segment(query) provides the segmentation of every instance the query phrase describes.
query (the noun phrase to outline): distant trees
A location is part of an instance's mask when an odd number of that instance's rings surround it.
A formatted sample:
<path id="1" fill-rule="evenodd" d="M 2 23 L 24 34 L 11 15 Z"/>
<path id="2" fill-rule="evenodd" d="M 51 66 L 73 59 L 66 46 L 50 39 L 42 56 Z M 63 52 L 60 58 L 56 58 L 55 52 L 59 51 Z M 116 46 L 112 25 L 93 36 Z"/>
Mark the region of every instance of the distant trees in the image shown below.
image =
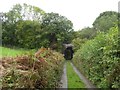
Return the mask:
<path id="1" fill-rule="evenodd" d="M 87 41 L 94 38 L 95 37 L 97 33 L 93 28 L 87 27 L 85 28 L 84 28 L 81 30 L 75 32 L 74 35 L 74 40 L 73 38 L 72 42 L 74 46 L 74 49 L 75 51 L 79 49 L 81 46 L 83 44 Z"/>
<path id="2" fill-rule="evenodd" d="M 96 36 L 97 32 L 107 32 L 109 29 L 117 24 L 118 24 L 118 13 L 113 11 L 107 11 L 102 13 L 96 18 L 96 19 L 93 23 L 93 27 L 92 28 L 88 27 L 84 28 L 83 29 L 76 32 L 77 33 L 77 37 L 82 38 L 80 39 L 88 38 L 86 39 L 91 39 Z"/>
<path id="3" fill-rule="evenodd" d="M 83 29 L 79 31 L 79 37 L 82 39 L 86 38 L 87 39 L 92 39 L 96 34 L 95 30 L 93 29 L 95 28 L 85 27 L 87 28 L 83 28 Z"/>
<path id="4" fill-rule="evenodd" d="M 50 47 L 53 49 L 59 50 L 58 49 L 62 44 L 65 40 L 70 42 L 72 38 L 73 28 L 72 30 L 73 25 L 72 22 L 65 17 L 60 15 L 56 13 L 45 13 L 44 11 L 37 7 L 25 4 L 22 5 L 18 4 L 17 4 L 13 6 L 13 7 L 9 12 L 3 13 L 2 22 L 2 39 L 3 45 L 8 45 L 21 47 L 26 48 L 39 48 L 43 46 L 46 47 Z"/>
<path id="5" fill-rule="evenodd" d="M 17 42 L 19 43 L 19 47 L 28 48 L 35 48 L 40 47 L 40 38 L 41 40 L 40 33 L 41 35 L 40 23 L 36 22 L 37 21 L 26 20 L 25 21 L 21 21 L 17 22 L 17 27 L 16 28 L 17 30 L 15 32 L 16 38 L 18 41 Z"/>
<path id="6" fill-rule="evenodd" d="M 63 41 L 64 42 L 68 42 L 66 41 L 70 42 L 72 37 L 73 29 L 72 30 L 73 25 L 72 22 L 65 17 L 60 15 L 56 13 L 46 13 L 42 18 L 42 24 L 41 22 L 42 28 L 43 31 L 44 29 L 44 37 L 47 37 L 45 38 L 49 40 L 46 41 L 49 41 L 49 46 L 54 49 L 55 48 L 59 48 L 56 46 L 60 46 L 58 47 L 62 46 Z"/>
<path id="7" fill-rule="evenodd" d="M 111 27 L 116 26 L 114 25 L 118 23 L 118 13 L 113 11 L 107 11 L 102 13 L 96 18 L 96 19 L 93 24 L 93 26 L 96 31 L 100 31 L 107 32 Z"/>
<path id="8" fill-rule="evenodd" d="M 103 32 L 107 33 L 109 30 L 111 28 L 117 25 L 118 23 L 118 13 L 113 11 L 108 11 L 101 13 L 96 19 L 93 24 L 93 27 L 89 28 L 91 27 L 82 28 L 84 29 L 75 32 L 75 36 L 72 42 L 76 47 L 75 46 L 75 50 L 79 49 L 83 43 L 84 43 L 88 40 L 92 39 L 97 36 L 98 33 Z M 79 44 L 75 44 L 78 43 L 79 42 Z"/>
<path id="9" fill-rule="evenodd" d="M 88 27 L 81 29 L 83 30 L 78 31 L 74 31 L 72 22 L 65 17 L 60 15 L 57 13 L 46 13 L 41 9 L 37 7 L 25 4 L 22 5 L 18 4 L 17 4 L 13 6 L 13 7 L 9 12 L 3 13 L 1 18 L 2 20 L 2 41 L 3 45 L 8 45 L 26 48 L 38 48 L 43 46 L 45 47 L 49 47 L 53 49 L 58 50 L 62 48 L 62 44 L 65 43 L 69 43 L 72 41 L 73 44 L 75 44 L 76 50 L 84 43 L 88 40 L 92 39 L 96 36 L 98 32 L 106 32 L 112 27 L 116 24 L 118 23 L 118 12 L 108 11 L 101 13 L 99 17 L 97 17 L 93 24 L 93 26 L 92 28 Z"/>
<path id="10" fill-rule="evenodd" d="M 27 32 L 29 28 L 30 29 L 31 29 L 32 32 L 36 31 L 33 29 L 35 29 L 34 25 L 37 23 L 38 25 L 36 26 L 40 26 L 40 21 L 43 14 L 45 14 L 45 12 L 37 7 L 25 4 L 21 5 L 19 4 L 17 4 L 13 6 L 12 10 L 11 10 L 8 12 L 3 14 L 2 23 L 2 39 L 3 45 L 21 46 L 21 44 L 23 48 L 25 46 L 26 48 L 26 43 L 23 43 L 27 40 L 30 39 Z M 27 43 L 28 48 L 32 48 L 30 47 L 32 46 Z M 26 36 L 28 38 L 26 38 L 22 39 L 24 38 L 21 38 Z M 31 33 L 32 36 L 35 34 Z"/>

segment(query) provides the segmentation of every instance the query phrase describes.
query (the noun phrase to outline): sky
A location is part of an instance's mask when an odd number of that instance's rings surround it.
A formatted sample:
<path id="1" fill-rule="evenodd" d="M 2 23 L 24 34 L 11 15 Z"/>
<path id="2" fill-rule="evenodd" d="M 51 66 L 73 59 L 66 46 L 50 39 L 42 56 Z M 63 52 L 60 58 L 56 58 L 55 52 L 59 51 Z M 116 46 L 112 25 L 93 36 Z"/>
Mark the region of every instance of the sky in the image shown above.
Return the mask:
<path id="1" fill-rule="evenodd" d="M 95 20 L 100 14 L 101 13 L 105 11 L 117 11 L 118 13 L 118 3 L 120 0 L 0 0 L 1 1 L 0 6 L 0 12 L 8 12 L 12 7 L 14 5 L 20 3 L 18 4 L 22 4 L 24 3 L 36 6 L 40 8 L 46 12 L 46 13 L 53 12 L 58 13 L 63 16 L 67 17 L 68 19 L 72 21 L 74 30 L 79 30 L 86 27 L 92 27 L 92 24 Z"/>

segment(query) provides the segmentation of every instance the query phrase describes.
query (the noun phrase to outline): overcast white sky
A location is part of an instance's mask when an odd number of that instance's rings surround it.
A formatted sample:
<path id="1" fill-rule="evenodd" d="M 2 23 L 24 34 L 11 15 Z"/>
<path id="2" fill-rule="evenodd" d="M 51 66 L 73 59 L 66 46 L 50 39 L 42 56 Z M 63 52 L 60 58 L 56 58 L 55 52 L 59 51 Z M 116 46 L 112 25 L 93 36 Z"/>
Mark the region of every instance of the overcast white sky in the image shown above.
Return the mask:
<path id="1" fill-rule="evenodd" d="M 117 11 L 118 13 L 118 3 L 120 0 L 0 0 L 1 1 L 0 4 L 0 12 L 5 12 L 9 11 L 12 6 L 19 3 L 21 4 L 24 3 L 36 6 L 42 9 L 46 12 L 55 12 L 67 17 L 67 18 L 73 22 L 74 28 L 76 30 L 81 29 L 85 27 L 91 27 L 92 25 L 92 24 L 96 18 L 97 16 L 98 18 L 99 14 L 105 11 Z"/>

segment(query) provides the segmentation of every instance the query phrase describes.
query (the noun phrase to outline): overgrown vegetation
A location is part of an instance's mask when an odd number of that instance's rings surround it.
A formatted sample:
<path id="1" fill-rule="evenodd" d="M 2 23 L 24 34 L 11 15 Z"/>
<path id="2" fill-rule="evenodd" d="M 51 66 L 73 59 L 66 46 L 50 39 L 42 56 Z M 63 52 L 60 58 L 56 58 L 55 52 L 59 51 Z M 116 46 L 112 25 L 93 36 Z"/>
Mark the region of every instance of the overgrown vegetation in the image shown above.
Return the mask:
<path id="1" fill-rule="evenodd" d="M 55 50 L 56 50 L 60 51 L 62 43 L 66 41 L 70 42 L 72 38 L 73 28 L 72 30 L 73 25 L 71 21 L 69 20 L 64 16 L 62 16 L 57 13 L 46 13 L 41 9 L 37 7 L 25 4 L 21 5 L 19 4 L 15 4 L 12 9 L 8 12 L 1 14 L 4 16 L 0 17 L 2 21 L 2 44 L 6 46 L 8 45 L 15 46 L 22 48 L 26 48 L 31 49 L 37 48 L 37 49 L 43 46 L 47 48 L 49 47 Z"/>
<path id="2" fill-rule="evenodd" d="M 106 32 L 108 32 L 110 28 L 114 27 L 116 24 L 117 22 L 118 24 L 118 20 L 119 16 L 118 18 L 118 13 L 114 11 L 108 11 L 101 13 L 96 19 L 93 23 L 93 26 L 96 31 L 100 31 L 108 33 Z"/>
<path id="3" fill-rule="evenodd" d="M 81 71 L 96 85 L 101 88 L 119 88 L 120 86 L 120 68 L 120 59 L 119 54 L 120 50 L 118 46 L 118 27 L 116 26 L 117 27 L 112 27 L 107 34 L 103 33 L 103 32 L 98 35 L 92 40 L 87 41 L 86 43 L 82 45 L 82 46 L 75 54 L 73 62 L 79 69 Z"/>
<path id="4" fill-rule="evenodd" d="M 119 15 L 119 13 L 112 11 L 107 11 L 102 13 L 96 18 L 96 19 L 93 24 L 93 27 L 91 28 L 86 28 L 76 32 L 76 36 L 74 40 L 73 39 L 73 43 L 76 47 L 75 48 L 76 52 L 74 56 L 73 62 L 77 67 L 85 76 L 91 80 L 93 84 L 100 88 L 119 88 L 120 86 L 119 81 L 120 83 L 120 46 L 119 41 L 120 43 L 119 32 L 119 23 L 118 21 L 120 17 L 118 17 Z"/>
<path id="5" fill-rule="evenodd" d="M 103 32 L 108 33 L 109 29 L 113 27 L 118 24 L 118 18 L 119 20 L 118 15 L 120 15 L 116 12 L 112 11 L 106 11 L 102 13 L 96 18 L 96 19 L 93 23 L 93 27 L 89 28 L 91 27 L 87 27 L 77 31 L 75 31 L 73 35 L 74 35 L 74 40 L 73 38 L 72 42 L 75 47 L 75 49 L 74 47 L 75 51 L 79 49 L 80 49 L 80 48 L 82 45 L 83 44 L 88 40 L 94 39 L 95 38 L 98 33 L 99 35 L 99 32 Z"/>
<path id="6" fill-rule="evenodd" d="M 12 9 L 5 13 L 1 13 L 2 17 L 0 17 L 2 21 L 2 44 L 5 46 L 24 48 L 25 50 L 16 50 L 0 47 L 2 50 L 1 56 L 3 56 L 2 60 L 0 60 L 1 63 L 0 68 L 2 71 L 2 76 L 3 76 L 1 81 L 4 87 L 18 88 L 22 88 L 26 87 L 29 88 L 58 87 L 58 82 L 60 78 L 64 60 L 63 55 L 55 51 L 62 51 L 62 47 L 63 43 L 72 43 L 74 46 L 75 55 L 74 56 L 73 62 L 82 73 L 94 83 L 97 87 L 104 88 L 120 88 L 120 35 L 118 31 L 120 27 L 120 16 L 117 12 L 111 11 L 107 11 L 100 14 L 93 23 L 93 27 L 87 27 L 82 29 L 78 31 L 74 31 L 72 22 L 65 17 L 56 13 L 50 12 L 52 13 L 47 13 L 38 7 L 25 4 L 21 5 L 19 4 L 15 4 Z M 79 85 L 72 82 L 78 80 L 71 71 L 72 70 L 68 62 L 67 68 L 69 68 L 68 72 L 70 77 L 68 75 L 68 82 L 70 83 L 69 87 L 79 87 Z M 40 49 L 35 55 L 33 55 L 34 51 L 28 51 L 25 49 Z M 70 76 L 73 74 L 74 79 Z M 6 57 L 10 55 L 12 57 Z M 42 48 L 41 47 L 46 47 Z"/>
<path id="7" fill-rule="evenodd" d="M 30 54 L 28 55 L 24 55 L 13 58 L 8 58 L 6 57 L 2 58 L 2 62 L 0 59 L 1 64 L 2 63 L 1 67 L 2 71 L 2 77 L 0 81 L 2 82 L 2 86 L 3 88 L 5 87 L 14 89 L 15 88 L 52 88 L 58 87 L 60 78 L 62 73 L 63 66 L 64 60 L 63 56 L 59 53 L 56 52 L 49 49 L 43 48 L 42 48 L 34 55 Z"/>

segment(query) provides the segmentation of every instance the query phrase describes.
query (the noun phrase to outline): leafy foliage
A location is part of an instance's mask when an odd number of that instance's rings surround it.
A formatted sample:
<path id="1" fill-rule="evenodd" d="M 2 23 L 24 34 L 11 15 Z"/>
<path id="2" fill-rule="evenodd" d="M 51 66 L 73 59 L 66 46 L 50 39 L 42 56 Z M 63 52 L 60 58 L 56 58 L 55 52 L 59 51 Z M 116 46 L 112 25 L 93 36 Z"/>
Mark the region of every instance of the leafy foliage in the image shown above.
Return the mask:
<path id="1" fill-rule="evenodd" d="M 81 42 L 87 39 L 89 40 L 95 38 L 93 37 L 97 37 L 96 36 L 99 32 L 103 32 L 107 33 L 109 29 L 117 24 L 118 24 L 118 13 L 113 11 L 108 11 L 101 13 L 96 19 L 93 24 L 93 27 L 91 28 L 87 27 L 82 29 L 83 30 L 75 31 L 75 35 L 73 41 L 72 42 L 75 46 L 75 50 L 79 49 L 84 42 Z"/>
<path id="2" fill-rule="evenodd" d="M 62 43 L 67 41 L 70 42 L 72 37 L 73 29 L 72 30 L 73 25 L 72 22 L 65 17 L 60 15 L 56 13 L 46 13 L 42 18 L 42 30 L 44 31 L 43 35 L 44 33 L 44 38 L 45 36 L 48 42 L 49 40 L 49 44 L 48 44 L 52 49 L 56 49 L 61 48 L 59 47 L 63 44 Z"/>
<path id="3" fill-rule="evenodd" d="M 95 32 L 94 28 L 90 28 L 88 27 L 86 28 L 81 29 L 83 30 L 78 31 L 78 35 L 80 35 L 78 37 L 82 39 L 86 38 L 87 39 L 91 39 L 95 37 L 97 33 L 98 32 Z"/>
<path id="4" fill-rule="evenodd" d="M 94 28 L 86 27 L 88 28 L 83 28 L 82 30 L 76 31 L 75 31 L 73 35 L 74 35 L 74 37 L 72 41 L 73 46 L 74 44 L 74 49 L 75 51 L 79 49 L 80 49 L 81 45 L 85 43 L 86 41 L 94 38 L 97 34 L 97 33 Z"/>
<path id="5" fill-rule="evenodd" d="M 99 87 L 104 88 L 119 88 L 120 86 L 119 81 L 120 83 L 120 72 L 119 74 L 120 68 L 120 60 L 119 53 L 120 51 L 118 45 L 118 26 L 111 28 L 107 34 L 103 33 L 101 33 L 96 37 L 92 40 L 87 41 L 86 43 L 82 45 L 81 49 L 78 50 L 75 54 L 73 62 L 79 69 L 80 70 L 96 85 Z"/>
<path id="6" fill-rule="evenodd" d="M 35 37 L 35 33 L 38 33 L 37 29 L 38 30 L 40 30 L 40 24 L 42 15 L 46 13 L 45 12 L 39 8 L 37 7 L 25 4 L 21 5 L 19 4 L 15 4 L 17 5 L 13 6 L 12 10 L 8 11 L 10 12 L 4 13 L 3 12 L 2 23 L 2 39 L 3 45 L 19 46 L 20 48 L 20 46 L 25 47 L 27 46 L 27 48 L 31 48 L 35 47 L 32 43 L 32 46 L 30 41 L 29 43 L 28 44 L 28 40 L 29 42 L 31 38 L 33 39 L 31 41 L 32 41 L 36 38 L 33 38 L 30 35 L 34 34 L 33 35 L 33 37 L 34 37 Z M 29 30 L 29 34 L 28 32 Z M 27 35 L 27 39 L 26 37 Z M 23 33 L 24 32 L 26 33 Z"/>
<path id="7" fill-rule="evenodd" d="M 33 48 L 40 47 L 41 46 L 40 41 L 41 43 L 41 39 L 40 34 L 41 34 L 40 23 L 39 23 L 35 21 L 25 20 L 27 21 L 21 21 L 17 22 L 17 27 L 16 28 L 17 30 L 15 32 L 16 38 L 19 45 L 19 47 L 28 48 Z"/>
<path id="8" fill-rule="evenodd" d="M 25 4 L 21 5 L 19 4 L 15 4 L 12 9 L 8 12 L 7 13 L 3 13 L 3 17 L 1 18 L 3 22 L 2 24 L 3 28 L 2 35 L 3 45 L 8 45 L 27 48 L 31 49 L 34 48 L 38 48 L 43 46 L 45 47 L 49 47 L 56 50 L 60 50 L 62 47 L 62 43 L 68 41 L 70 42 L 72 39 L 73 28 L 72 30 L 73 25 L 72 22 L 65 17 L 60 15 L 57 13 L 45 13 L 44 11 L 37 7 Z"/>
<path id="9" fill-rule="evenodd" d="M 80 48 L 82 45 L 83 44 L 87 41 L 86 37 L 85 39 L 76 38 L 72 40 L 72 44 L 74 45 L 74 48 L 73 48 L 75 52 L 79 49 L 80 49 Z"/>
<path id="10" fill-rule="evenodd" d="M 116 24 L 118 23 L 118 13 L 113 11 L 107 11 L 102 13 L 96 18 L 96 19 L 93 24 L 94 29 L 98 31 L 102 31 L 106 32 L 112 27 Z"/>

